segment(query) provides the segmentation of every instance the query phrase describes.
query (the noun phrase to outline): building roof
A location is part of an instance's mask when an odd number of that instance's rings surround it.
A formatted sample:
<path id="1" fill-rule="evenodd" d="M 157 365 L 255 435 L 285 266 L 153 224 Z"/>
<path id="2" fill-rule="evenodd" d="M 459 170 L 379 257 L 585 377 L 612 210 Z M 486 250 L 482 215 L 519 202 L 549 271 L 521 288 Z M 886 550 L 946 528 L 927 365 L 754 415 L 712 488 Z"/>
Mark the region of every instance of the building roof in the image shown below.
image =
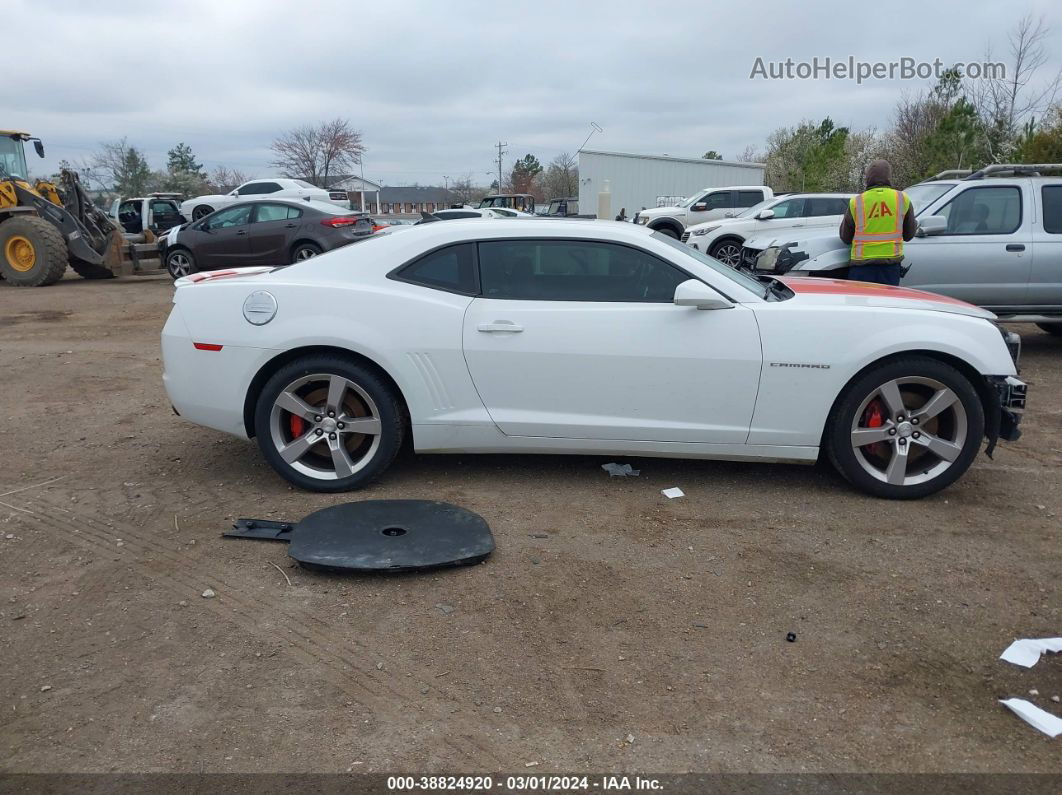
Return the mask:
<path id="1" fill-rule="evenodd" d="M 343 183 L 351 181 L 360 181 L 364 183 L 368 186 L 373 186 L 372 190 L 379 189 L 380 185 L 372 180 L 357 175 L 345 174 L 329 175 L 322 186 L 327 189 L 341 186 Z M 304 181 L 311 182 L 307 177 L 299 177 Z"/>
<path id="2" fill-rule="evenodd" d="M 452 193 L 441 187 L 423 186 L 383 186 L 380 191 L 380 201 L 384 203 L 421 203 L 425 202 L 438 203 L 445 203 L 451 201 Z"/>
<path id="3" fill-rule="evenodd" d="M 630 158 L 637 159 L 648 159 L 698 164 L 752 168 L 761 170 L 765 168 L 765 164 L 741 161 L 709 160 L 701 158 L 683 158 L 666 155 L 653 155 L 581 149 L 578 154 L 587 154 Z"/>

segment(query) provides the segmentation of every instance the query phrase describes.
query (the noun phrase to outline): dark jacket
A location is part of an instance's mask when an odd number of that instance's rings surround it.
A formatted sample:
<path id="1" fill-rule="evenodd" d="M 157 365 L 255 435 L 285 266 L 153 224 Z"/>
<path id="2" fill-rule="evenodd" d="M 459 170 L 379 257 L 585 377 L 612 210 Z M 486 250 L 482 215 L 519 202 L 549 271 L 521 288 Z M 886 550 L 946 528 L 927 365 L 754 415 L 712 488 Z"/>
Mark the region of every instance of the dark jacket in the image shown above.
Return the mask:
<path id="1" fill-rule="evenodd" d="M 855 223 L 851 213 L 851 203 L 846 210 L 840 226 L 839 233 L 840 239 L 846 244 L 851 245 L 855 231 Z M 917 224 L 914 213 L 913 203 L 911 203 L 904 215 L 902 237 L 905 242 L 912 240 L 917 229 Z M 902 261 L 902 257 L 898 258 L 886 258 L 866 260 L 858 264 L 897 264 Z M 867 190 L 878 187 L 892 187 L 887 181 L 868 180 Z"/>

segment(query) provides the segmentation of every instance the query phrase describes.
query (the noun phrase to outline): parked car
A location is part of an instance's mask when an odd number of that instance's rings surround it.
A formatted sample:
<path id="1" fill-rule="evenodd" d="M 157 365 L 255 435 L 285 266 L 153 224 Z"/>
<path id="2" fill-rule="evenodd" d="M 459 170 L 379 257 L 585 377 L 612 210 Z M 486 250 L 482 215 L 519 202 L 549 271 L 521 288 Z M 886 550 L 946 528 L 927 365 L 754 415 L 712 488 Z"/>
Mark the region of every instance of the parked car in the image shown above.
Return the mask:
<path id="1" fill-rule="evenodd" d="M 483 197 L 477 206 L 479 208 L 508 208 L 531 214 L 535 212 L 535 199 L 533 195 L 529 194 L 494 194 Z"/>
<path id="2" fill-rule="evenodd" d="M 436 221 L 470 219 L 484 219 L 488 220 L 519 216 L 533 217 L 529 214 L 505 208 L 488 208 L 482 209 L 465 207 L 459 208 L 438 210 L 432 213 L 422 213 L 422 218 L 414 223 L 421 224 Z"/>
<path id="3" fill-rule="evenodd" d="M 623 222 L 542 219 L 424 224 L 417 233 L 387 234 L 287 268 L 197 274 L 177 280 L 172 311 L 162 333 L 165 386 L 177 413 L 193 422 L 245 438 L 255 437 L 267 461 L 285 478 L 304 489 L 332 492 L 361 487 L 385 471 L 408 436 L 421 452 L 566 453 L 814 462 L 823 451 L 851 483 L 871 494 L 893 498 L 923 497 L 950 484 L 970 466 L 985 438 L 1015 440 L 1025 386 L 1015 377 L 1017 350 L 985 310 L 933 293 L 831 280 L 752 278 L 666 236 Z"/>
<path id="4" fill-rule="evenodd" d="M 172 229 L 159 242 L 160 257 L 171 276 L 176 279 L 201 270 L 267 265 L 276 266 L 301 261 L 372 235 L 377 228 L 370 216 L 348 210 L 331 203 L 299 200 L 275 200 L 271 198 L 235 204 L 195 221 Z"/>
<path id="5" fill-rule="evenodd" d="M 726 217 L 732 217 L 747 208 L 773 197 L 772 189 L 764 186 L 734 186 L 715 188 L 704 188 L 676 206 L 643 209 L 634 215 L 633 222 L 678 239 L 688 226 Z"/>
<path id="6" fill-rule="evenodd" d="M 1062 177 L 1035 176 L 1024 173 L 1021 167 L 993 166 L 964 179 L 926 181 L 907 189 L 920 224 L 916 238 L 905 244 L 905 273 L 901 283 L 960 299 L 986 308 L 1005 320 L 1034 322 L 1051 334 L 1062 335 Z M 849 247 L 841 242 L 835 230 L 817 230 L 813 233 L 765 235 L 747 240 L 743 255 L 744 264 L 767 272 L 843 276 L 847 274 Z M 767 257 L 759 257 L 767 249 L 773 250 Z"/>
<path id="7" fill-rule="evenodd" d="M 543 214 L 552 217 L 571 217 L 578 216 L 579 212 L 579 202 L 577 197 L 558 197 L 550 200 Z"/>
<path id="8" fill-rule="evenodd" d="M 168 193 L 152 193 L 145 197 L 139 197 L 115 199 L 111 206 L 110 217 L 121 227 L 125 240 L 136 242 L 150 242 L 174 227 L 183 223 L 187 220 L 180 212 L 180 194 Z"/>
<path id="9" fill-rule="evenodd" d="M 187 200 L 181 204 L 180 213 L 190 220 L 197 220 L 223 207 L 239 201 L 244 201 L 267 195 L 271 198 L 298 198 L 332 203 L 349 210 L 349 200 L 347 192 L 338 189 L 330 190 L 319 188 L 303 180 L 286 178 L 267 178 L 247 181 L 227 194 L 204 195 Z"/>
<path id="10" fill-rule="evenodd" d="M 732 218 L 724 218 L 688 227 L 680 239 L 695 249 L 702 251 L 732 267 L 740 263 L 742 246 L 747 238 L 761 234 L 776 234 L 780 231 L 816 227 L 838 228 L 852 194 L 824 194 L 791 194 L 766 200 L 749 208 Z"/>

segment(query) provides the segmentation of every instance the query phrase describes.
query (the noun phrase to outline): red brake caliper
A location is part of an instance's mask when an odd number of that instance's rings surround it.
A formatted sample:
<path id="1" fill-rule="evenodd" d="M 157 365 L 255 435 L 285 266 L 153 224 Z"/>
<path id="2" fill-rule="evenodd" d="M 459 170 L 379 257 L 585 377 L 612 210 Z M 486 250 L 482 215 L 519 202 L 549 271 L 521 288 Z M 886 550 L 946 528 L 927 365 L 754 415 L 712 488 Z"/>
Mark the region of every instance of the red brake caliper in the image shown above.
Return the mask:
<path id="1" fill-rule="evenodd" d="M 870 403 L 864 413 L 864 427 L 873 428 L 883 427 L 884 423 L 884 416 L 882 402 L 877 399 Z M 884 456 L 886 451 L 882 449 L 885 444 L 882 442 L 875 442 L 865 447 L 875 456 Z"/>
<path id="2" fill-rule="evenodd" d="M 303 433 L 307 423 L 300 417 L 291 413 L 289 416 L 289 425 L 293 440 L 299 438 Z"/>

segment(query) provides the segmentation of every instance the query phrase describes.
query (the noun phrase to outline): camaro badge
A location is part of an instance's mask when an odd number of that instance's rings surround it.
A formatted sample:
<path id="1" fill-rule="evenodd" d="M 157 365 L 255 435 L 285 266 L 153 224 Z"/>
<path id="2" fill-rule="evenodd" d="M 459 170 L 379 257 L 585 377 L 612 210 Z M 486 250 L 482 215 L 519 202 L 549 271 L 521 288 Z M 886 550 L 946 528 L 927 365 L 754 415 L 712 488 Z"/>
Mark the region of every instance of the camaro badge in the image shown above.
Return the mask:
<path id="1" fill-rule="evenodd" d="M 827 364 L 799 363 L 772 362 L 768 364 L 772 367 L 794 368 L 813 369 L 830 369 L 831 366 Z"/>

